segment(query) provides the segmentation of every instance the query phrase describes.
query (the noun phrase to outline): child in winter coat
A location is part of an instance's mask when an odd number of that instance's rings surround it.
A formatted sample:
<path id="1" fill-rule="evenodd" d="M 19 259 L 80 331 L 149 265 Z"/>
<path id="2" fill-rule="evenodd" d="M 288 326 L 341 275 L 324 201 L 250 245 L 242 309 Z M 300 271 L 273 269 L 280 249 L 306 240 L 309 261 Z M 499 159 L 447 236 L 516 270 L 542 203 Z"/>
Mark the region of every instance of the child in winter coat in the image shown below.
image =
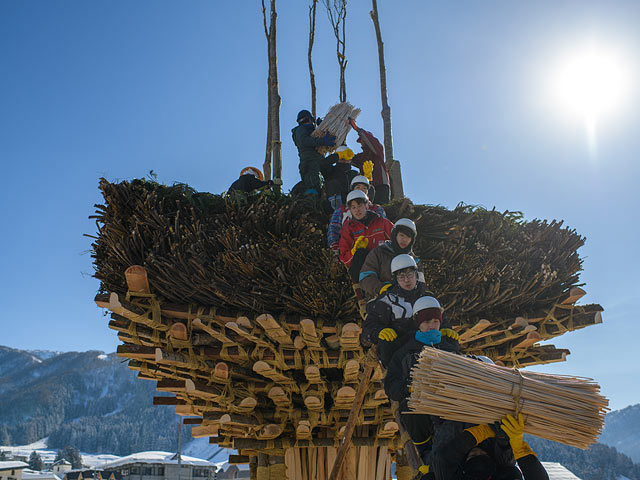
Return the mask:
<path id="1" fill-rule="evenodd" d="M 384 384 L 386 393 L 390 399 L 399 402 L 399 412 L 408 412 L 408 400 L 411 389 L 411 370 L 416 363 L 419 355 L 423 348 L 431 347 L 459 354 L 459 337 L 453 330 L 446 328 L 441 328 L 443 321 L 443 310 L 438 301 L 432 296 L 422 296 L 414 304 L 412 316 L 414 331 L 406 334 L 404 339 L 400 340 L 401 345 L 393 355 L 388 366 Z M 436 417 L 420 414 L 408 414 L 400 413 L 400 420 L 404 428 L 410 436 L 426 466 L 432 463 L 431 456 L 433 448 L 444 440 L 448 440 L 461 431 L 464 426 L 457 422 L 442 422 Z M 424 468 L 422 473 L 428 473 L 430 468 Z M 434 436 L 436 428 L 439 434 Z M 433 478 L 431 475 L 423 478 Z"/>
<path id="2" fill-rule="evenodd" d="M 363 345 L 377 344 L 379 360 L 386 366 L 394 352 L 399 347 L 407 334 L 415 331 L 412 318 L 414 304 L 419 297 L 432 294 L 426 291 L 424 283 L 418 282 L 418 274 L 416 262 L 410 255 L 402 254 L 395 257 L 390 264 L 393 277 L 393 285 L 374 300 L 367 303 L 367 315 L 362 326 L 363 330 L 361 338 Z"/>
<path id="3" fill-rule="evenodd" d="M 337 256 L 339 256 L 339 246 L 340 234 L 343 224 L 347 219 L 352 217 L 351 213 L 346 203 L 336 207 L 331 217 L 327 233 L 327 237 L 328 245 Z M 369 196 L 370 185 L 368 179 L 361 175 L 357 175 L 351 180 L 350 187 L 350 191 L 360 190 Z M 387 218 L 384 209 L 379 205 L 368 202 L 367 209 L 373 211 L 383 218 Z"/>
<path id="4" fill-rule="evenodd" d="M 352 216 L 345 221 L 341 229 L 339 245 L 340 251 L 340 259 L 349 269 L 349 273 L 353 283 L 357 285 L 362 265 L 369 251 L 390 238 L 390 233 L 393 225 L 390 221 L 367 208 L 369 201 L 365 193 L 359 190 L 353 190 L 347 197 L 347 206 Z"/>

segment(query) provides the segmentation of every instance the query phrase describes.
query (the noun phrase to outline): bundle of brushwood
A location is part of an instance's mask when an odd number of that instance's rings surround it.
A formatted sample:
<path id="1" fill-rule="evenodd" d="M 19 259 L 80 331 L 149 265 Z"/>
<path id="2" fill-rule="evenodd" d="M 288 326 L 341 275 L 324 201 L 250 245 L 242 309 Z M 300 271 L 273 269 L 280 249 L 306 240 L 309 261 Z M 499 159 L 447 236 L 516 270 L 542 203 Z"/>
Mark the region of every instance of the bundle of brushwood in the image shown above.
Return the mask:
<path id="1" fill-rule="evenodd" d="M 608 410 L 608 400 L 599 393 L 599 386 L 590 379 L 521 371 L 481 362 L 474 359 L 429 348 L 424 348 L 412 373 L 412 391 L 408 406 L 415 413 L 433 415 L 449 420 L 480 424 L 490 424 L 501 419 L 507 414 L 522 413 L 525 420 L 525 432 L 547 439 L 582 448 L 596 442 L 604 424 L 605 415 Z"/>
<path id="2" fill-rule="evenodd" d="M 303 315 L 328 323 L 360 321 L 347 272 L 334 262 L 325 241 L 329 211 L 317 200 L 266 193 L 225 197 L 196 191 L 185 185 L 166 186 L 143 180 L 114 183 L 102 179 L 100 185 L 106 204 L 97 206 L 98 234 L 93 245 L 96 274 L 103 291 L 125 295 L 128 289 L 122 272 L 134 264 L 146 267 L 155 295 L 168 302 L 212 306 L 221 312 L 247 314 L 267 312 L 273 315 Z M 419 235 L 414 249 L 423 262 L 426 283 L 438 296 L 461 339 L 464 352 L 485 354 L 502 363 L 525 365 L 564 360 L 568 351 L 533 344 L 601 321 L 600 305 L 574 306 L 583 293 L 577 279 L 582 264 L 577 252 L 584 240 L 573 230 L 562 226 L 562 222 L 524 221 L 518 212 L 502 212 L 461 205 L 452 210 L 437 206 L 413 205 L 407 200 L 385 206 L 392 221 L 404 216 L 415 220 Z"/>
<path id="3" fill-rule="evenodd" d="M 331 107 L 325 116 L 322 121 L 312 133 L 313 137 L 319 138 L 323 137 L 328 133 L 336 137 L 336 141 L 334 147 L 318 147 L 317 150 L 324 154 L 332 152 L 339 146 L 344 143 L 351 128 L 349 118 L 355 120 L 361 111 L 346 101 L 335 105 Z"/>

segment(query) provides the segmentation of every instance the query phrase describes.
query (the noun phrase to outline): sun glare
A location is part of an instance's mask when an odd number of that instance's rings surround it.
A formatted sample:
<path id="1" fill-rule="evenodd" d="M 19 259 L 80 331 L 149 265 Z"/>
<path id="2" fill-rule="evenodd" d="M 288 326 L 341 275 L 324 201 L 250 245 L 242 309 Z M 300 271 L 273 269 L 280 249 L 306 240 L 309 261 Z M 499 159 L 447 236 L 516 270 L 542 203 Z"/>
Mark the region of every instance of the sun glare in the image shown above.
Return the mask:
<path id="1" fill-rule="evenodd" d="M 610 112 L 621 104 L 624 94 L 626 77 L 621 60 L 615 54 L 592 48 L 586 51 L 567 58 L 563 65 L 559 68 L 555 82 L 555 94 L 557 98 L 565 107 L 585 116 L 597 116 Z"/>
<path id="2" fill-rule="evenodd" d="M 585 125 L 589 150 L 595 154 L 597 126 L 603 118 L 612 114 L 621 109 L 628 92 L 629 76 L 623 57 L 616 52 L 612 50 L 592 46 L 582 50 L 567 54 L 559 61 L 551 80 L 551 87 L 554 104 L 564 113 L 574 118 L 578 117 Z"/>

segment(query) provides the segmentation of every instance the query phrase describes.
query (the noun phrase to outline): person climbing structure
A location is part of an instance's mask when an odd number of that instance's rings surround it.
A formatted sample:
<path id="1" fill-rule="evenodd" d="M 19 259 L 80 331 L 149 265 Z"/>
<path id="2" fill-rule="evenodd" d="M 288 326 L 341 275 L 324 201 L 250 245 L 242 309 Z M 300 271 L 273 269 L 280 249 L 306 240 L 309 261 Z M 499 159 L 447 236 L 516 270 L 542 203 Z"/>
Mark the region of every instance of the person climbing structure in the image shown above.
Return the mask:
<path id="1" fill-rule="evenodd" d="M 265 181 L 262 171 L 254 167 L 249 166 L 244 168 L 240 173 L 240 177 L 232 183 L 227 192 L 239 191 L 249 193 L 254 190 L 260 189 L 260 188 L 273 185 L 273 181 L 269 180 Z"/>
<path id="2" fill-rule="evenodd" d="M 321 172 L 323 166 L 327 163 L 332 164 L 338 161 L 338 154 L 333 154 L 326 158 L 322 154 L 317 151 L 317 147 L 324 146 L 334 146 L 336 137 L 327 133 L 323 138 L 315 138 L 310 135 L 315 129 L 315 121 L 309 110 L 301 110 L 297 116 L 297 121 L 298 125 L 292 129 L 292 136 L 294 143 L 297 147 L 300 160 L 299 166 L 299 170 L 302 182 L 304 186 L 304 193 L 319 195 L 324 184 L 324 179 Z"/>
<path id="3" fill-rule="evenodd" d="M 339 248 L 340 232 L 345 221 L 352 216 L 346 204 L 342 204 L 335 209 L 331 217 L 327 233 L 327 237 L 328 245 L 337 256 L 339 256 Z M 350 183 L 350 191 L 359 190 L 368 195 L 370 184 L 366 177 L 358 175 L 353 177 Z M 387 218 L 384 210 L 380 205 L 372 204 L 369 200 L 367 204 L 367 209 L 373 211 L 383 218 Z"/>
<path id="4" fill-rule="evenodd" d="M 413 257 L 418 267 L 418 282 L 425 283 L 424 275 L 420 261 L 414 254 L 412 249 L 417 237 L 417 231 L 415 223 L 411 220 L 406 218 L 401 218 L 395 223 L 391 233 L 391 238 L 371 251 L 367 256 L 360 272 L 359 282 L 367 298 L 375 298 L 391 286 L 393 278 L 391 268 L 392 259 L 399 254 L 407 254 Z"/>
<path id="5" fill-rule="evenodd" d="M 384 159 L 384 147 L 372 133 L 358 127 L 353 120 L 349 121 L 358 134 L 357 142 L 361 144 L 362 148 L 362 152 L 356 154 L 350 163 L 360 169 L 366 176 L 365 167 L 365 163 L 370 161 L 372 170 L 371 174 L 372 183 L 376 190 L 376 194 L 373 201 L 378 204 L 385 204 L 389 202 L 390 198 L 390 189 L 389 174 L 386 167 Z"/>
<path id="6" fill-rule="evenodd" d="M 391 263 L 391 271 L 393 275 L 393 285 L 377 298 L 367 303 L 367 314 L 362 326 L 362 333 L 361 337 L 364 345 L 378 344 L 378 357 L 385 368 L 396 349 L 399 348 L 406 335 L 415 331 L 412 318 L 413 312 L 413 306 L 417 299 L 425 295 L 433 296 L 432 292 L 427 292 L 424 284 L 417 281 L 417 266 L 415 261 L 409 254 L 402 254 L 395 257 Z"/>

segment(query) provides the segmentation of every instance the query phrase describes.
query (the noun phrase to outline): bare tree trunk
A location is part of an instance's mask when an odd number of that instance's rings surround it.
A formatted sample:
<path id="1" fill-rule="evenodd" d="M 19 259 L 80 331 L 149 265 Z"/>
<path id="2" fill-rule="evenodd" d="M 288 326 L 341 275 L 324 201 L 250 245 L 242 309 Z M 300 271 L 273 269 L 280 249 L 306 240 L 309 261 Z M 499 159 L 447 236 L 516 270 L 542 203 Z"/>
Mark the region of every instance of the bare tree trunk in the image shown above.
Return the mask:
<path id="1" fill-rule="evenodd" d="M 393 151 L 391 112 L 388 102 L 386 79 L 386 70 L 384 56 L 384 44 L 382 40 L 378 14 L 377 0 L 372 0 L 372 10 L 370 14 L 375 29 L 378 49 L 379 60 L 380 80 L 381 100 L 382 108 L 381 115 L 383 120 L 384 142 L 386 165 L 391 177 L 391 190 L 392 198 L 400 198 L 404 197 L 401 174 L 400 163 L 394 160 Z"/>
<path id="2" fill-rule="evenodd" d="M 315 35 L 315 25 L 317 0 L 312 0 L 312 4 L 309 8 L 309 34 L 308 57 L 308 61 L 311 89 L 311 112 L 314 119 L 316 118 L 316 94 L 315 75 L 313 70 L 312 57 L 312 52 Z"/>
<path id="3" fill-rule="evenodd" d="M 262 8 L 265 33 L 268 44 L 268 60 L 269 64 L 268 75 L 268 111 L 267 148 L 265 164 L 273 167 L 273 178 L 277 186 L 281 183 L 282 174 L 281 153 L 280 128 L 279 114 L 280 112 L 281 98 L 278 91 L 277 59 L 276 38 L 276 21 L 277 17 L 276 8 L 276 0 L 270 0 L 270 23 L 268 29 L 267 27 L 265 2 L 262 0 Z"/>
<path id="4" fill-rule="evenodd" d="M 336 40 L 336 51 L 340 73 L 340 89 L 339 96 L 340 102 L 345 102 L 347 97 L 346 92 L 346 76 L 345 74 L 348 61 L 345 54 L 346 48 L 346 24 L 347 4 L 348 0 L 323 0 Z"/>

